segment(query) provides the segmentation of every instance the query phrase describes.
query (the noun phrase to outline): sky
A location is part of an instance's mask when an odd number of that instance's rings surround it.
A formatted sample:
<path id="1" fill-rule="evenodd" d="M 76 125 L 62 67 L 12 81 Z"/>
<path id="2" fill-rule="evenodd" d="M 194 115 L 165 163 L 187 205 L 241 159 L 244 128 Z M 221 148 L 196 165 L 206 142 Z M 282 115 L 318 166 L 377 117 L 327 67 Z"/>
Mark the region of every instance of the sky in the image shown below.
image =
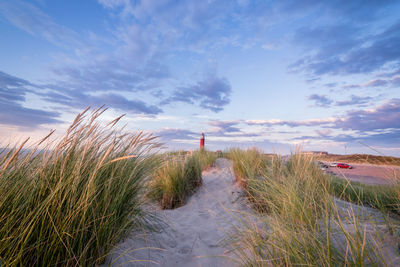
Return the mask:
<path id="1" fill-rule="evenodd" d="M 257 147 L 267 152 L 288 153 L 299 146 L 304 150 L 315 150 L 341 154 L 362 153 L 400 156 L 400 1 L 372 0 L 332 0 L 328 1 L 308 0 L 263 1 L 239 0 L 172 1 L 168 0 L 30 0 L 0 0 L 0 138 L 4 144 L 20 141 L 30 135 L 32 142 L 46 136 L 52 128 L 61 135 L 76 115 L 87 107 L 96 108 L 104 104 L 109 109 L 102 118 L 106 121 L 126 113 L 122 121 L 127 130 L 153 132 L 168 150 L 198 148 L 201 132 L 206 133 L 206 145 L 209 150 Z"/>

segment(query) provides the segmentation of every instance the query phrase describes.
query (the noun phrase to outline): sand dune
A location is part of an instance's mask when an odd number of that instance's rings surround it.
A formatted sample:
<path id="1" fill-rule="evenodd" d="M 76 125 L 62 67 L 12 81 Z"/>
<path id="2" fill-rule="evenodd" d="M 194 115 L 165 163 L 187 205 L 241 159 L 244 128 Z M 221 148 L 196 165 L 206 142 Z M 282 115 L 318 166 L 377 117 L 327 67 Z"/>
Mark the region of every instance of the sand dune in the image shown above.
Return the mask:
<path id="1" fill-rule="evenodd" d="M 113 266 L 153 266 L 157 263 L 161 266 L 237 266 L 238 262 L 222 243 L 226 233 L 239 224 L 234 217 L 243 216 L 243 212 L 251 212 L 241 196 L 243 191 L 235 182 L 231 162 L 225 159 L 217 159 L 215 167 L 203 172 L 203 185 L 188 201 L 185 206 L 172 210 L 158 210 L 159 214 L 170 226 L 159 233 L 152 233 L 148 235 L 136 236 L 126 240 L 116 248 L 109 260 Z"/>

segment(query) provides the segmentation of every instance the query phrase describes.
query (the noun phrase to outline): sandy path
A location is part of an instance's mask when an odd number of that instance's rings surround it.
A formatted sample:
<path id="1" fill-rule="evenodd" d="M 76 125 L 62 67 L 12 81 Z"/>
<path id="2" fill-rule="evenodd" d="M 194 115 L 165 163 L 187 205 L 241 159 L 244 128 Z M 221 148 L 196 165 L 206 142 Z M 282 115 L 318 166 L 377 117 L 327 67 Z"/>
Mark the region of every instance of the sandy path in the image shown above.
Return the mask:
<path id="1" fill-rule="evenodd" d="M 126 240 L 117 248 L 112 256 L 113 260 L 118 259 L 111 265 L 134 266 L 153 266 L 157 264 L 161 266 L 234 266 L 239 265 L 234 260 L 233 255 L 229 254 L 221 243 L 227 232 L 238 224 L 234 217 L 238 215 L 237 211 L 249 211 L 241 197 L 242 191 L 239 186 L 234 183 L 234 177 L 231 162 L 225 159 L 217 159 L 215 167 L 203 172 L 203 186 L 190 198 L 185 206 L 172 210 L 158 211 L 159 214 L 170 227 L 159 233 L 153 233 L 141 238 L 136 237 Z M 163 249 L 146 249 L 134 250 L 142 247 L 155 247 Z M 145 260 L 148 262 L 140 262 L 136 260 Z"/>

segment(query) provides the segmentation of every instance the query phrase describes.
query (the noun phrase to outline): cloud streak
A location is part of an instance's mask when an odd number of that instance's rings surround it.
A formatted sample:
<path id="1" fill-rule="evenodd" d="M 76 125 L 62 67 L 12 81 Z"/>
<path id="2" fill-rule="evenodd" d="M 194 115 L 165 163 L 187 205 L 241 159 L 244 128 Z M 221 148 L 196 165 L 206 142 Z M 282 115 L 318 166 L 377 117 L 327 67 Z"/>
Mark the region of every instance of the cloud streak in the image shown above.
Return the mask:
<path id="1" fill-rule="evenodd" d="M 333 117 L 331 118 L 316 119 L 300 120 L 299 121 L 289 120 L 274 119 L 266 120 L 247 120 L 246 123 L 247 124 L 251 126 L 257 125 L 260 126 L 281 126 L 285 125 L 291 127 L 299 127 L 303 126 L 308 127 L 316 126 L 327 125 L 335 123 L 338 119 Z"/>
<path id="2" fill-rule="evenodd" d="M 368 96 L 364 97 L 361 96 L 351 95 L 351 99 L 349 100 L 336 101 L 335 105 L 338 106 L 362 106 L 370 103 L 373 99 L 373 98 Z"/>
<path id="3" fill-rule="evenodd" d="M 333 101 L 326 96 L 317 94 L 313 94 L 308 97 L 308 100 L 314 101 L 315 105 L 321 107 L 326 107 L 330 106 L 330 105 Z"/>
<path id="4" fill-rule="evenodd" d="M 104 93 L 93 95 L 82 92 L 78 90 L 63 90 L 63 88 L 56 88 L 58 89 L 55 93 L 54 91 L 46 92 L 40 94 L 43 99 L 49 102 L 56 103 L 62 105 L 66 107 L 72 107 L 77 109 L 81 109 L 90 106 L 96 106 L 105 105 L 114 109 L 118 110 L 132 114 L 144 114 L 155 115 L 163 112 L 161 108 L 160 108 L 155 105 L 150 105 L 141 100 L 135 99 L 129 99 L 125 97 L 120 94 L 114 93 Z"/>
<path id="5" fill-rule="evenodd" d="M 34 92 L 30 89 L 36 86 L 29 82 L 20 78 L 8 74 L 0 71 L 0 124 L 19 126 L 21 128 L 34 128 L 44 124 L 58 123 L 63 122 L 59 120 L 60 114 L 59 112 L 42 110 L 24 107 L 22 103 L 26 100 L 25 96 L 27 92 Z"/>
<path id="6" fill-rule="evenodd" d="M 391 129 L 400 129 L 400 99 L 396 98 L 393 98 L 378 106 L 372 109 L 363 109 L 347 111 L 343 116 L 332 117 L 330 118 L 302 120 L 297 121 L 273 119 L 274 120 L 249 120 L 245 122 L 249 125 L 278 126 L 285 125 L 291 127 L 318 127 L 322 126 L 325 128 L 335 129 L 352 130 L 361 132 L 368 131 L 375 131 Z"/>
<path id="7" fill-rule="evenodd" d="M 177 88 L 168 99 L 162 101 L 162 104 L 170 104 L 176 102 L 181 102 L 189 104 L 195 104 L 201 107 L 201 108 L 210 110 L 214 112 L 219 112 L 223 110 L 224 106 L 230 103 L 230 97 L 232 89 L 229 82 L 225 78 L 221 78 L 214 76 L 207 76 L 206 78 L 194 84 L 187 86 Z"/>
<path id="8" fill-rule="evenodd" d="M 335 126 L 347 130 L 367 131 L 387 129 L 400 129 L 400 99 L 394 98 L 375 108 L 376 109 L 358 110 L 354 110 L 348 111 L 346 115 L 342 120 L 338 120 Z"/>
<path id="9" fill-rule="evenodd" d="M 292 70 L 308 72 L 316 76 L 325 74 L 334 75 L 342 75 L 370 73 L 376 71 L 389 64 L 398 65 L 400 61 L 400 52 L 398 48 L 400 45 L 400 22 L 388 26 L 382 31 L 378 33 L 368 35 L 364 33 L 363 28 L 354 27 L 352 23 L 347 23 L 339 26 L 335 25 L 325 25 L 320 27 L 310 28 L 300 28 L 293 41 L 302 43 L 304 47 L 314 52 L 302 58 L 290 66 Z M 382 6 L 386 6 L 387 3 L 382 2 Z"/>
<path id="10" fill-rule="evenodd" d="M 0 13 L 8 20 L 17 27 L 25 31 L 34 36 L 40 37 L 56 45 L 66 48 L 73 46 L 81 46 L 81 42 L 77 33 L 66 27 L 55 23 L 53 19 L 34 5 L 23 1 L 16 0 L 12 1 L 4 1 L 0 2 Z"/>

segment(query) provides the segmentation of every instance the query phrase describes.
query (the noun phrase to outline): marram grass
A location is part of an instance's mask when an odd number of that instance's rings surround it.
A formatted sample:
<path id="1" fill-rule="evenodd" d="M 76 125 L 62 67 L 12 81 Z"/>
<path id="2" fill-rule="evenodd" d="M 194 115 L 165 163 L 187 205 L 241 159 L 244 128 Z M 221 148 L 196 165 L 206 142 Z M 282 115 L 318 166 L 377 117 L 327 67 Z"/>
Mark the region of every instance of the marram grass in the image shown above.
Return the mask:
<path id="1" fill-rule="evenodd" d="M 240 218 L 242 225 L 232 232 L 228 240 L 233 248 L 233 252 L 240 258 L 242 264 L 246 266 L 383 266 L 390 264 L 379 244 L 383 244 L 378 231 L 367 231 L 356 212 L 352 210 L 345 212 L 339 208 L 334 199 L 330 194 L 331 190 L 330 180 L 321 172 L 312 157 L 299 153 L 291 155 L 286 161 L 276 156 L 268 160 L 258 151 L 233 149 L 227 156 L 232 159 L 235 172 L 241 183 L 245 188 L 249 199 L 260 217 L 258 221 Z M 369 228 L 374 226 L 370 223 Z"/>
<path id="2" fill-rule="evenodd" d="M 150 184 L 150 191 L 149 196 L 159 202 L 162 208 L 167 209 L 172 209 L 184 205 L 187 198 L 189 196 L 202 184 L 202 170 L 211 166 L 216 159 L 215 153 L 202 150 L 188 153 L 174 153 L 165 155 L 165 159 L 161 168 L 157 171 L 156 171 Z"/>
<path id="3" fill-rule="evenodd" d="M 344 178 L 333 176 L 329 176 L 331 177 L 327 177 L 330 181 L 330 193 L 335 196 L 343 200 L 376 208 L 384 212 L 389 212 L 397 214 L 400 214 L 400 186 L 397 181 L 393 184 L 377 185 L 371 185 L 349 180 Z"/>
<path id="4" fill-rule="evenodd" d="M 99 109 L 91 112 L 87 110 L 78 115 L 61 140 L 47 145 L 44 149 L 39 150 L 37 145 L 31 152 L 21 153 L 24 144 L 3 152 L 0 156 L 0 256 L 1 266 L 91 266 L 102 263 L 112 247 L 131 230 L 136 227 L 151 227 L 152 217 L 141 209 L 144 182 L 153 172 L 156 167 L 151 152 L 159 146 L 152 136 L 141 132 L 136 134 L 124 133 L 114 129 L 119 117 L 104 127 L 98 122 L 98 118 L 105 110 Z M 48 136 L 37 144 L 41 145 L 47 142 Z"/>
<path id="5" fill-rule="evenodd" d="M 208 169 L 209 168 L 213 165 L 217 158 L 217 153 L 209 151 L 204 149 L 200 149 L 193 152 L 192 155 L 196 158 L 197 158 L 200 164 L 201 169 L 204 170 Z"/>

